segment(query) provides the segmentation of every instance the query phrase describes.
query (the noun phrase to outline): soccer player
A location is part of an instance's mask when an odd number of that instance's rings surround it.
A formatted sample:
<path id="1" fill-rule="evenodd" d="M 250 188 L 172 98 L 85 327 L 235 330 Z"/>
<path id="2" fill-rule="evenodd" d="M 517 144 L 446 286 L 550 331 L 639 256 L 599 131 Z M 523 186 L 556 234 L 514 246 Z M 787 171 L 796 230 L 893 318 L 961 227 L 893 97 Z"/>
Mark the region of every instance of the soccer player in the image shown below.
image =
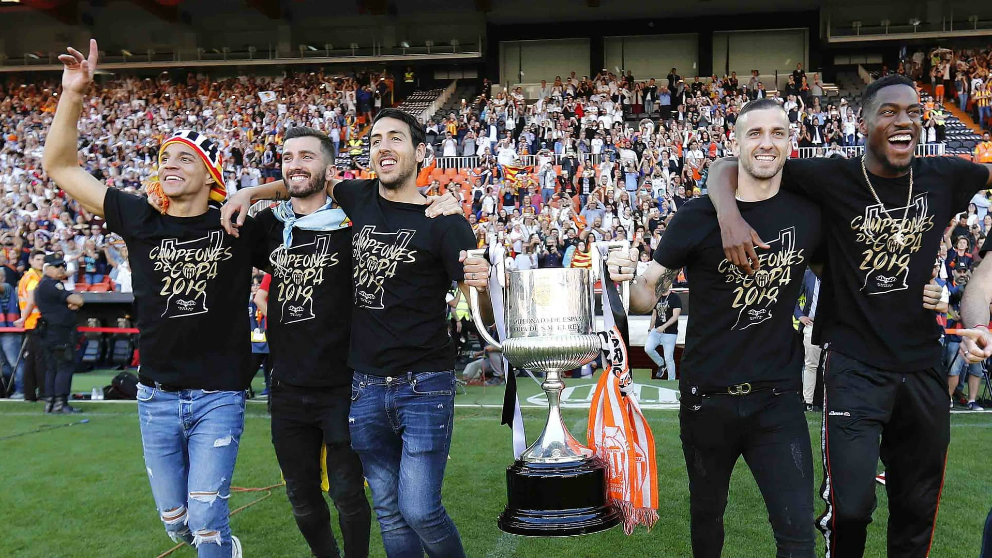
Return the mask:
<path id="1" fill-rule="evenodd" d="M 992 183 L 990 168 L 954 157 L 918 158 L 913 154 L 920 135 L 923 108 L 913 82 L 895 74 L 871 83 L 864 94 L 861 130 L 866 136 L 865 156 L 849 160 L 807 159 L 786 163 L 782 185 L 821 206 L 824 218 L 827 254 L 812 342 L 825 346 L 823 359 L 825 391 L 821 442 L 825 475 L 821 495 L 827 507 L 816 523 L 825 536 L 827 557 L 862 557 L 866 534 L 876 502 L 874 482 L 879 456 L 886 468 L 889 505 L 888 556 L 923 557 L 929 554 L 950 433 L 946 383 L 940 363 L 939 333 L 932 311 L 918 308 L 915 293 L 929 282 L 944 226 L 980 190 Z M 762 245 L 761 236 L 742 218 L 734 200 L 734 163 L 720 160 L 711 167 L 708 187 L 720 221 L 725 255 L 747 273 L 764 266 L 752 247 Z"/>
<path id="2" fill-rule="evenodd" d="M 371 514 L 365 493 L 362 465 L 351 445 L 348 427 L 352 372 L 347 363 L 353 305 L 350 297 L 352 269 L 351 222 L 341 208 L 333 205 L 326 192 L 326 181 L 333 176 L 333 144 L 326 135 L 307 127 L 288 128 L 283 141 L 282 172 L 290 200 L 256 214 L 256 220 L 263 231 L 272 279 L 267 294 L 268 339 L 273 365 L 270 394 L 272 439 L 296 522 L 314 557 L 340 556 L 330 522 L 330 512 L 321 488 L 321 448 L 326 446 L 325 463 L 330 495 L 338 512 L 345 556 L 358 558 L 368 556 Z"/>
<path id="3" fill-rule="evenodd" d="M 694 557 L 720 556 L 724 541 L 723 521 L 732 470 L 742 455 L 761 490 L 775 537 L 778 556 L 814 557 L 812 454 L 801 389 L 801 372 L 804 357 L 802 341 L 792 330 L 792 317 L 803 275 L 821 241 L 821 216 L 815 204 L 792 192 L 780 190 L 781 170 L 790 151 L 788 114 L 772 99 L 749 102 L 741 111 L 735 130 L 740 147 L 742 168 L 737 204 L 745 218 L 770 240 L 757 256 L 766 265 L 760 274 L 749 276 L 737 269 L 723 254 L 716 212 L 708 197 L 691 200 L 678 211 L 665 233 L 644 276 L 635 281 L 630 292 L 631 312 L 648 313 L 684 267 L 691 282 L 694 295 L 680 377 L 680 432 L 689 479 L 691 540 Z M 614 251 L 607 263 L 613 280 L 631 280 L 637 261 L 635 248 L 627 256 Z"/>
<path id="4" fill-rule="evenodd" d="M 165 214 L 155 210 L 143 199 L 106 186 L 77 165 L 77 122 L 97 64 L 98 50 L 95 39 L 90 41 L 88 58 L 72 48 L 58 58 L 63 64 L 62 92 L 44 150 L 43 162 L 46 173 L 87 211 L 105 217 L 110 230 L 121 235 L 128 248 L 133 280 L 142 367 L 139 374 L 138 411 L 146 469 L 157 508 L 170 538 L 197 546 L 198 557 L 241 557 L 240 540 L 231 534 L 228 505 L 231 481 L 243 427 L 246 392 L 252 376 L 248 321 L 244 313 L 250 287 L 250 270 L 267 262 L 254 220 L 245 222 L 240 238 L 225 234 L 220 224 L 220 211 L 208 207 L 212 192 L 221 197 L 222 179 L 218 145 L 205 135 L 192 131 L 177 131 L 163 142 L 159 157 L 159 180 L 168 205 Z"/>
<path id="5" fill-rule="evenodd" d="M 468 284 L 485 289 L 489 269 L 480 258 L 466 259 L 466 251 L 477 245 L 466 219 L 454 216 L 427 219 L 437 211 L 425 208 L 427 200 L 416 187 L 417 170 L 426 155 L 423 128 L 410 114 L 386 108 L 377 115 L 371 130 L 371 164 L 378 178 L 369 180 L 328 181 L 328 192 L 353 221 L 352 253 L 354 304 L 348 365 L 353 368 L 349 422 L 352 448 L 359 454 L 370 485 L 387 555 L 465 556 L 459 533 L 440 501 L 441 487 L 451 439 L 454 391 L 454 352 L 445 321 L 445 293 L 454 280 L 467 297 Z M 224 216 L 241 219 L 252 198 L 285 197 L 285 187 L 273 182 L 236 193 L 225 207 Z M 304 183 L 307 177 L 288 174 L 288 187 Z M 480 304 L 487 309 L 488 299 Z"/>

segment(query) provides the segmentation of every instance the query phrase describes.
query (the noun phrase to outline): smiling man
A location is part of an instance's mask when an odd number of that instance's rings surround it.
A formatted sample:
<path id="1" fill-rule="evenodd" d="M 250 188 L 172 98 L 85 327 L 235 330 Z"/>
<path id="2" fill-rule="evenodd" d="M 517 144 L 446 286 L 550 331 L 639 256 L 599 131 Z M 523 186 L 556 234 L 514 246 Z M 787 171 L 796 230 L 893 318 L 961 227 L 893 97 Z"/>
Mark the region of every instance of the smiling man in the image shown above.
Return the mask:
<path id="1" fill-rule="evenodd" d="M 239 238 L 225 234 L 220 224 L 220 212 L 209 207 L 209 199 L 222 188 L 219 146 L 208 136 L 194 131 L 176 131 L 163 142 L 159 155 L 160 193 L 167 202 L 164 214 L 154 209 L 144 199 L 104 185 L 78 165 L 78 122 L 85 92 L 91 87 L 98 56 L 96 40 L 91 40 L 88 58 L 72 48 L 58 59 L 63 63 L 62 92 L 44 148 L 43 163 L 46 173 L 88 212 L 105 217 L 110 231 L 120 234 L 127 245 L 133 280 L 141 362 L 137 400 L 145 465 L 157 509 L 171 539 L 195 545 L 199 558 L 241 557 L 241 543 L 230 531 L 228 497 L 244 423 L 245 395 L 252 376 L 249 329 L 245 315 L 252 266 L 262 267 L 267 261 L 256 222 L 247 220 Z"/>
<path id="2" fill-rule="evenodd" d="M 827 254 L 812 342 L 822 344 L 825 390 L 822 432 L 824 482 L 821 493 L 827 507 L 816 524 L 825 536 L 827 556 L 855 557 L 863 555 L 867 528 L 876 503 L 874 478 L 880 456 L 886 468 L 889 505 L 888 556 L 925 557 L 929 551 L 942 483 L 949 436 L 949 418 L 945 378 L 940 363 L 939 332 L 931 303 L 919 308 L 918 293 L 930 280 L 944 226 L 956 212 L 964 209 L 974 194 L 992 183 L 990 168 L 955 157 L 916 158 L 914 152 L 920 135 L 923 108 L 913 82 L 896 74 L 871 83 L 864 94 L 862 132 L 867 136 L 865 156 L 852 160 L 809 159 L 787 163 L 782 185 L 821 205 L 825 226 Z M 747 272 L 767 265 L 753 249 L 765 233 L 751 229 L 734 202 L 734 162 L 720 161 L 711 167 L 708 183 L 711 198 L 718 211 L 726 257 Z"/>
<path id="3" fill-rule="evenodd" d="M 429 200 L 417 189 L 416 176 L 427 153 L 423 128 L 412 115 L 389 107 L 377 114 L 370 132 L 370 163 L 378 178 L 367 180 L 327 180 L 327 191 L 352 220 L 352 283 L 354 298 L 347 365 L 354 370 L 348 420 L 352 447 L 359 454 L 372 494 L 387 556 L 465 556 L 459 533 L 441 502 L 441 489 L 451 441 L 454 393 L 454 347 L 447 330 L 445 294 L 455 281 L 467 298 L 469 284 L 484 289 L 488 282 L 488 266 L 483 258 L 468 258 L 466 251 L 477 247 L 469 222 L 461 215 L 442 215 L 444 207 L 426 206 Z M 252 199 L 285 198 L 288 192 L 307 190 L 311 182 L 310 172 L 291 165 L 284 177 L 288 184 L 272 183 L 239 191 L 226 203 L 221 222 L 237 214 L 240 222 Z M 485 294 L 480 307 L 491 308 Z"/>
<path id="4" fill-rule="evenodd" d="M 752 277 L 739 271 L 724 257 L 716 211 L 707 196 L 687 201 L 670 223 L 645 274 L 630 289 L 631 312 L 648 313 L 684 267 L 695 294 L 687 332 L 680 381 L 680 431 L 690 488 L 690 530 L 694 557 L 720 556 L 724 541 L 723 517 L 727 501 L 731 474 L 739 458 L 743 455 L 764 497 L 777 546 L 777 557 L 814 557 L 812 452 L 801 393 L 802 343 L 792 329 L 792 315 L 805 270 L 821 240 L 820 209 L 796 193 L 780 190 L 783 166 L 790 150 L 788 115 L 775 100 L 766 99 L 749 102 L 741 111 L 735 131 L 740 146 L 742 170 L 736 203 L 745 219 L 771 240 L 758 254 L 766 269 Z M 614 252 L 607 262 L 614 281 L 631 280 L 637 262 L 635 249 L 626 257 Z M 754 358 L 739 359 L 745 353 Z"/>

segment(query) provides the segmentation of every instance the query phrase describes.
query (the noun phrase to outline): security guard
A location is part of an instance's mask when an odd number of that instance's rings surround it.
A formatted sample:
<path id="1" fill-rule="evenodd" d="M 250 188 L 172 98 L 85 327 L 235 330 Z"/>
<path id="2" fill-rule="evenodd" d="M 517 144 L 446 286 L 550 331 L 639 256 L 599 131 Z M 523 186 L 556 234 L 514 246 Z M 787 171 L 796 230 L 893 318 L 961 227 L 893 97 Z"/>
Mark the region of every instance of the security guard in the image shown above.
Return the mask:
<path id="1" fill-rule="evenodd" d="M 992 140 L 990 140 L 990 134 L 987 130 L 983 135 L 983 141 L 977 144 L 974 150 L 974 161 L 980 163 L 992 163 Z"/>
<path id="2" fill-rule="evenodd" d="M 83 299 L 80 295 L 66 291 L 63 281 L 67 275 L 65 263 L 61 256 L 50 254 L 45 257 L 43 270 L 44 276 L 35 290 L 35 302 L 40 312 L 43 331 L 41 343 L 46 360 L 45 393 L 47 394 L 45 412 L 55 414 L 66 414 L 82 412 L 68 405 L 68 398 L 75 364 L 74 357 L 75 341 L 74 337 L 77 321 L 76 312 L 83 304 Z"/>

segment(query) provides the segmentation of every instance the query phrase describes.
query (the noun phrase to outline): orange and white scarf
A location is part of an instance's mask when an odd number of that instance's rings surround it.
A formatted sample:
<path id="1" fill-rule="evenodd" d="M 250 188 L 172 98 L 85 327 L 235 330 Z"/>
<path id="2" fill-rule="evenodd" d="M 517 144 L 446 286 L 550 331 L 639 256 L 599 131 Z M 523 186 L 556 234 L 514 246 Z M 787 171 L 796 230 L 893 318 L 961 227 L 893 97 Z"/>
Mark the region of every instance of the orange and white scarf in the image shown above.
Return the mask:
<path id="1" fill-rule="evenodd" d="M 624 532 L 629 535 L 638 524 L 651 528 L 658 519 L 658 477 L 653 434 L 638 404 L 636 396 L 632 389 L 632 381 L 627 352 L 627 321 L 616 285 L 609 279 L 603 254 L 603 303 L 605 332 L 601 332 L 605 370 L 598 381 L 591 403 L 587 434 L 587 442 L 597 456 L 607 464 L 608 484 L 608 496 L 622 516 Z"/>

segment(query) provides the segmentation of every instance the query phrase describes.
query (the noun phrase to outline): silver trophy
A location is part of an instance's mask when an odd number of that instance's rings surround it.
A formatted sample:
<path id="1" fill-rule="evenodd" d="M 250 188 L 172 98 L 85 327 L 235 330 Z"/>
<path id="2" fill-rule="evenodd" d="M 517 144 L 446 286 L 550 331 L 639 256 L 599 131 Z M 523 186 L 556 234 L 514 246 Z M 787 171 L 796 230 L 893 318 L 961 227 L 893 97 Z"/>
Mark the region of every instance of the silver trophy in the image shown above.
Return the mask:
<path id="1" fill-rule="evenodd" d="M 549 410 L 545 426 L 537 440 L 522 453 L 519 460 L 507 470 L 509 503 L 498 521 L 502 530 L 515 534 L 541 536 L 563 536 L 590 533 L 609 528 L 619 523 L 619 516 L 606 500 L 606 473 L 604 464 L 587 448 L 574 439 L 563 423 L 560 410 L 560 395 L 564 386 L 560 373 L 591 363 L 601 351 L 602 343 L 595 330 L 592 280 L 588 269 L 537 269 L 509 272 L 504 290 L 506 338 L 502 344 L 488 334 L 478 311 L 478 292 L 473 288 L 470 294 L 473 319 L 480 334 L 488 343 L 499 348 L 512 366 L 546 373 L 542 386 L 547 397 Z"/>

